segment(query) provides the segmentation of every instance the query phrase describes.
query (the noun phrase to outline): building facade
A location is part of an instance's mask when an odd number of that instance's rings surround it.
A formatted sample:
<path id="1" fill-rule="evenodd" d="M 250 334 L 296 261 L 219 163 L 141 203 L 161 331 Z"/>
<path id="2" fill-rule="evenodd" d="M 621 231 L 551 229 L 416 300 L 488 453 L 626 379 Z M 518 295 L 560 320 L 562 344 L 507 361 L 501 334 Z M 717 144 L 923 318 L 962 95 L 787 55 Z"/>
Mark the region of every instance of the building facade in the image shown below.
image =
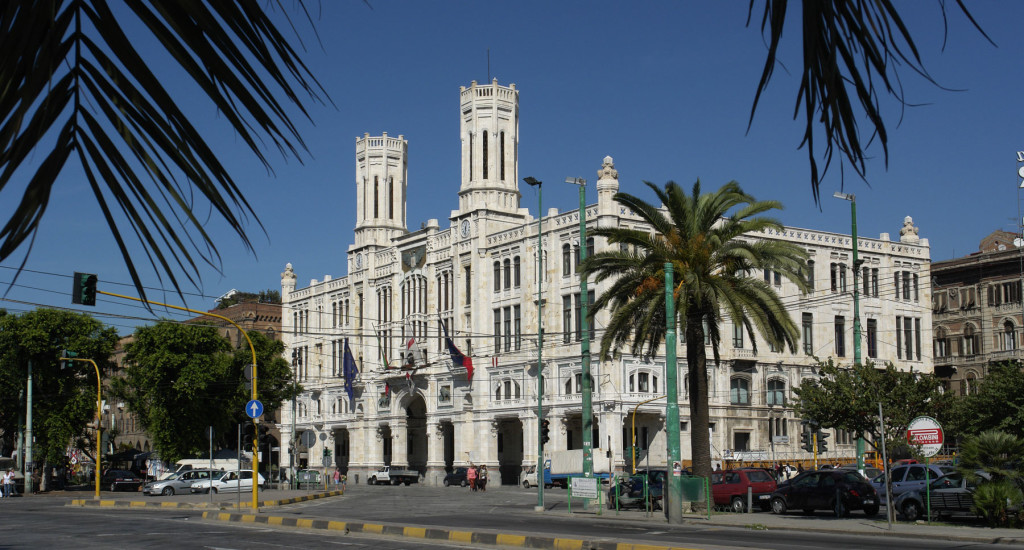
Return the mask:
<path id="1" fill-rule="evenodd" d="M 933 350 L 936 375 L 945 382 L 947 389 L 965 395 L 975 390 L 979 382 L 987 373 L 989 365 L 1008 361 L 1020 363 L 1024 356 L 1020 342 L 1024 311 L 1022 299 L 1022 281 L 1024 270 L 1024 250 L 1015 243 L 1020 241 L 1014 233 L 997 230 L 981 241 L 978 252 L 967 256 L 934 263 L 932 274 L 934 279 L 933 308 L 934 335 Z"/>
<path id="2" fill-rule="evenodd" d="M 538 220 L 520 205 L 518 165 L 518 89 L 493 82 L 460 89 L 461 173 L 457 207 L 443 225 L 432 218 L 417 232 L 406 229 L 407 141 L 386 136 L 357 138 L 355 152 L 357 222 L 345 277 L 316 279 L 301 287 L 292 263 L 282 272 L 282 339 L 304 392 L 283 415 L 282 437 L 295 448 L 294 466 L 339 467 L 356 483 L 385 463 L 420 470 L 428 483 L 439 483 L 448 468 L 484 463 L 506 483 L 515 483 L 523 467 L 537 464 L 537 420 L 538 306 L 543 308 L 543 407 L 552 435 L 544 451 L 582 448 L 581 411 L 582 383 L 579 248 L 586 245 L 588 257 L 609 247 L 601 238 L 580 242 L 580 211 L 549 209 L 542 219 L 542 262 L 538 262 Z M 853 362 L 853 284 L 861 285 L 863 358 L 931 372 L 930 248 L 907 217 L 899 240 L 859 238 L 860 271 L 853 277 L 851 236 L 794 228 L 747 236 L 795 242 L 809 251 L 813 290 L 805 294 L 774 272 L 749 274 L 773 283 L 803 334 L 798 353 L 771 349 L 762 341 L 756 354 L 746 335 L 725 320 L 720 365 L 708 364 L 713 460 L 797 459 L 799 423 L 791 408 L 792 388 L 815 374 L 816 357 Z M 625 454 L 635 441 L 641 460 L 664 467 L 666 454 L 665 400 L 665 356 L 604 359 L 591 355 L 595 452 L 609 452 L 617 469 L 627 467 Z M 647 230 L 636 215 L 612 200 L 621 185 L 612 157 L 605 157 L 597 175 L 597 202 L 585 206 L 586 227 L 629 227 Z M 690 460 L 685 345 L 678 342 L 679 409 L 683 459 Z M 446 331 L 473 363 L 473 372 L 454 366 L 444 342 Z M 343 367 L 347 344 L 359 369 L 349 398 Z M 835 434 L 834 456 L 852 456 L 854 440 L 849 434 Z M 596 349 L 609 315 L 602 310 L 591 328 Z M 607 289 L 588 281 L 590 300 Z"/>

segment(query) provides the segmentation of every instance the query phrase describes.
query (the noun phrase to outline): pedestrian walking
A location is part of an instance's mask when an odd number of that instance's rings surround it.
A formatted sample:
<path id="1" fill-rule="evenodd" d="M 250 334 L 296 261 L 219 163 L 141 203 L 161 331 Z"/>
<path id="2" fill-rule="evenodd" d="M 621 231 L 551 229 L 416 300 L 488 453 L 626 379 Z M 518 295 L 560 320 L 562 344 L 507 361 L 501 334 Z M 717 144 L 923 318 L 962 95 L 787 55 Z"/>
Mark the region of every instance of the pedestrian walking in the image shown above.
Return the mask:
<path id="1" fill-rule="evenodd" d="M 477 491 L 477 485 L 476 487 L 477 477 L 477 470 L 474 464 L 470 464 L 466 476 L 470 486 L 471 491 Z"/>
<path id="2" fill-rule="evenodd" d="M 341 480 L 341 476 L 340 472 L 337 468 L 334 472 L 333 477 L 334 485 L 336 490 L 340 484 Z"/>
<path id="3" fill-rule="evenodd" d="M 482 465 L 478 473 L 477 485 L 480 491 L 486 491 L 486 487 L 488 479 L 488 473 L 486 465 Z"/>

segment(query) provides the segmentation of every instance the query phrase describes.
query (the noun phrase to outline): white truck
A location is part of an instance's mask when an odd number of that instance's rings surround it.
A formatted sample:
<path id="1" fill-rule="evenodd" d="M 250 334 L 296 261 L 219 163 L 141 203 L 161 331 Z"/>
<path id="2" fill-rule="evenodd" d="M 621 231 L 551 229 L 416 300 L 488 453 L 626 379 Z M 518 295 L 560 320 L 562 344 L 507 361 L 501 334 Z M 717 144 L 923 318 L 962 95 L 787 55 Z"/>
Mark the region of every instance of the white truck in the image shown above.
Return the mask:
<path id="1" fill-rule="evenodd" d="M 369 476 L 368 480 L 368 484 L 373 485 L 396 485 L 403 484 L 407 486 L 413 483 L 417 483 L 419 479 L 419 472 L 412 470 L 407 470 L 397 469 L 390 466 L 384 466 Z"/>
<path id="2" fill-rule="evenodd" d="M 583 449 L 552 451 L 545 461 L 545 486 L 559 485 L 564 488 L 568 487 L 569 477 L 583 477 L 584 473 L 583 464 Z M 606 451 L 595 447 L 592 454 L 593 472 L 595 477 L 606 481 L 610 476 L 611 468 L 611 462 Z"/>

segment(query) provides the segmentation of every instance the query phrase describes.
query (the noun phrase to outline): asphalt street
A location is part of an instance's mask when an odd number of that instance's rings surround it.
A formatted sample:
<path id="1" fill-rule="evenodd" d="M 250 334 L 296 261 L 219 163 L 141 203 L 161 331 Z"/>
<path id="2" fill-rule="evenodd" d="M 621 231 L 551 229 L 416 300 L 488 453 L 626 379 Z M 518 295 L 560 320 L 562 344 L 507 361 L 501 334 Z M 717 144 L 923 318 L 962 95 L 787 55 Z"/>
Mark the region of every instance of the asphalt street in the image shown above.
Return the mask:
<path id="1" fill-rule="evenodd" d="M 262 509 L 260 515 L 296 520 L 322 520 L 375 523 L 480 532 L 495 532 L 586 540 L 605 545 L 613 542 L 707 549 L 845 549 L 956 549 L 992 548 L 991 531 L 974 523 L 944 528 L 943 532 L 983 536 L 990 540 L 950 540 L 921 536 L 926 526 L 914 526 L 919 534 L 888 533 L 884 519 L 859 517 L 837 519 L 826 514 L 778 516 L 767 513 L 716 515 L 714 521 L 689 516 L 683 526 L 668 526 L 661 513 L 649 515 L 639 511 L 581 510 L 579 501 L 574 501 L 570 514 L 565 490 L 545 490 L 545 512 L 536 512 L 537 492 L 514 487 L 495 487 L 486 492 L 473 492 L 461 487 L 349 486 L 345 495 Z M 65 493 L 0 500 L 0 548 L 178 548 L 187 547 L 221 549 L 369 547 L 376 548 L 494 548 L 487 546 L 333 531 L 203 519 L 201 510 L 134 508 L 66 507 L 71 499 L 84 497 L 82 493 Z M 130 502 L 169 503 L 190 497 L 146 497 L 140 494 L 103 494 L 126 505 Z M 235 510 L 235 514 L 252 514 L 251 510 Z M 1003 543 L 999 547 L 1024 548 Z M 272 498 L 273 490 L 260 498 Z M 723 526 L 723 518 L 733 522 Z"/>

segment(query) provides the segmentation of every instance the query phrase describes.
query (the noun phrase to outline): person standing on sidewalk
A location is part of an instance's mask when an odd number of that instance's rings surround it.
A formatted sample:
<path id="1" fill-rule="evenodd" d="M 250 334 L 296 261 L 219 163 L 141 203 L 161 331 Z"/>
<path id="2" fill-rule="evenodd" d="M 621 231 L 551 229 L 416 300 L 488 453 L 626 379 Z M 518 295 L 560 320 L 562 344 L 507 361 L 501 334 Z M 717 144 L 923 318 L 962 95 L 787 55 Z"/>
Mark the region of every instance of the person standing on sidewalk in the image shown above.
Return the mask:
<path id="1" fill-rule="evenodd" d="M 335 470 L 333 476 L 333 481 L 335 486 L 335 490 L 337 490 L 339 485 L 340 485 L 341 477 L 340 470 L 336 469 Z"/>
<path id="2" fill-rule="evenodd" d="M 0 494 L 3 498 L 12 497 L 14 492 L 14 476 L 13 469 L 9 468 L 2 476 L 2 491 Z"/>
<path id="3" fill-rule="evenodd" d="M 477 485 L 476 487 L 477 477 L 477 470 L 475 466 L 471 463 L 467 471 L 466 477 L 472 491 L 477 491 Z"/>
<path id="4" fill-rule="evenodd" d="M 486 486 L 488 478 L 488 474 L 486 465 L 482 465 L 479 471 L 477 483 L 478 487 L 481 491 L 486 491 Z"/>

